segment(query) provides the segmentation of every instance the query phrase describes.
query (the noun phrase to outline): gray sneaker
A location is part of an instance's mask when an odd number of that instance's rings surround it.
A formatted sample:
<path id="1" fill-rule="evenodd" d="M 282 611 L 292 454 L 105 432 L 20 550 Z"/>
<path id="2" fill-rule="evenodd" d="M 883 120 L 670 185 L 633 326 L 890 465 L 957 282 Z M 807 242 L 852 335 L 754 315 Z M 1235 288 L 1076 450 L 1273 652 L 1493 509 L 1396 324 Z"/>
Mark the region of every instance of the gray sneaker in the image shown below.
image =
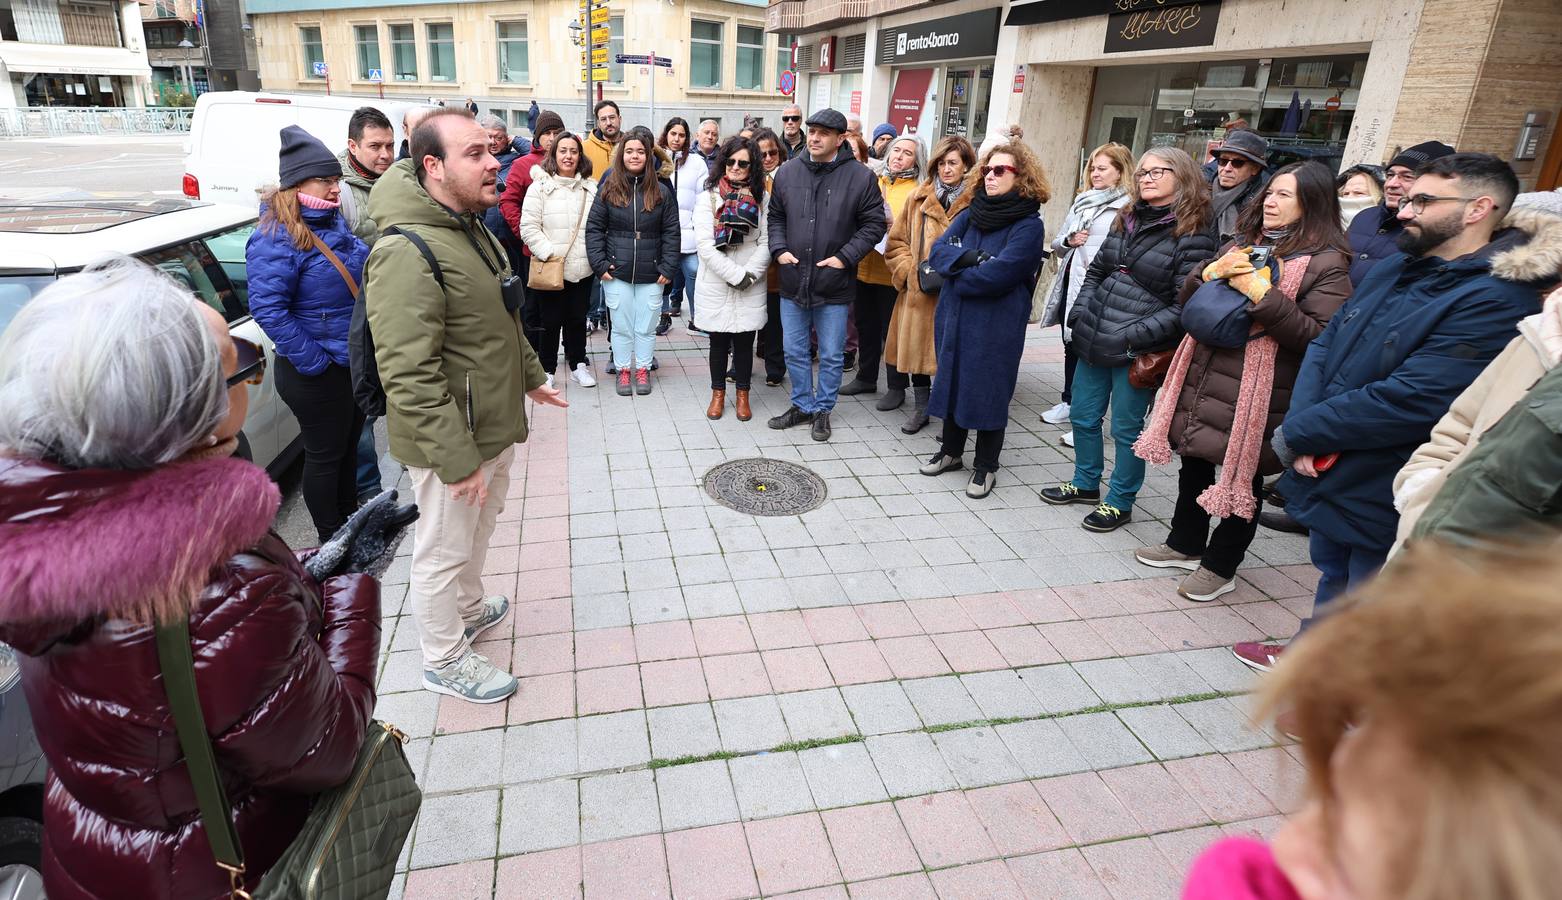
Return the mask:
<path id="1" fill-rule="evenodd" d="M 1177 593 L 1189 600 L 1197 602 L 1208 602 L 1235 590 L 1234 578 L 1227 579 L 1201 566 L 1184 578 L 1179 585 Z"/>
<path id="2" fill-rule="evenodd" d="M 466 642 L 470 645 L 481 634 L 504 619 L 510 608 L 509 599 L 503 596 L 495 596 L 482 599 L 483 612 L 475 622 L 468 623 L 463 631 Z"/>
<path id="3" fill-rule="evenodd" d="M 508 673 L 498 670 L 484 655 L 468 650 L 458 661 L 440 669 L 424 671 L 423 686 L 425 690 L 457 697 L 466 701 L 483 704 L 499 702 L 509 697 L 516 691 L 518 684 L 517 679 Z"/>
<path id="4" fill-rule="evenodd" d="M 1157 546 L 1141 548 L 1135 551 L 1135 559 L 1142 564 L 1158 568 L 1174 568 L 1195 571 L 1200 567 L 1200 557 L 1181 553 L 1163 543 Z"/>

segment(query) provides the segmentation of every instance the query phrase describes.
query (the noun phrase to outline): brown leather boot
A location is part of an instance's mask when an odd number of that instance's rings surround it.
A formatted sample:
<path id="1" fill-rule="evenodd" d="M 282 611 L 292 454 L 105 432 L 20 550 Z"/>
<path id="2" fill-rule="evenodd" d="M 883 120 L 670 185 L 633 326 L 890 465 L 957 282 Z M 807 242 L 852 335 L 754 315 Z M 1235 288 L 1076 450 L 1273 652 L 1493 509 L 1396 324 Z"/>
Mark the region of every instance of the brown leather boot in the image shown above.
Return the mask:
<path id="1" fill-rule="evenodd" d="M 707 418 L 713 420 L 721 419 L 724 410 L 726 390 L 713 390 L 709 406 L 706 412 Z"/>
<path id="2" fill-rule="evenodd" d="M 739 421 L 749 421 L 752 417 L 749 399 L 749 389 L 736 389 L 736 416 Z"/>

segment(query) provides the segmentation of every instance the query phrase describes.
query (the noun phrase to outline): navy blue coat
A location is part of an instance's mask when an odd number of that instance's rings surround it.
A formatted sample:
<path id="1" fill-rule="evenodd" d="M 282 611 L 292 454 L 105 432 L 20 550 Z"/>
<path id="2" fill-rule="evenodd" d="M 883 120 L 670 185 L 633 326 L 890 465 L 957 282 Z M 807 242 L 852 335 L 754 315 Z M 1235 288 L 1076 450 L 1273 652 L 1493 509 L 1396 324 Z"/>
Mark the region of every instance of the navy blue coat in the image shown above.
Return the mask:
<path id="1" fill-rule="evenodd" d="M 1038 217 L 1025 217 L 989 235 L 972 226 L 969 210 L 961 212 L 929 251 L 929 262 L 945 279 L 935 310 L 934 335 L 938 361 L 929 402 L 929 414 L 966 429 L 993 430 L 1006 428 L 1024 345 L 1036 275 L 1046 250 L 1043 224 Z M 985 250 L 992 258 L 975 266 L 956 270 L 955 262 L 970 249 Z"/>
<path id="2" fill-rule="evenodd" d="M 1293 391 L 1290 408 L 1272 443 L 1287 466 L 1297 454 L 1340 453 L 1336 464 L 1316 479 L 1288 471 L 1278 487 L 1293 518 L 1334 541 L 1386 554 L 1394 541 L 1399 516 L 1393 506 L 1393 478 L 1456 399 L 1515 335 L 1518 321 L 1538 309 L 1536 286 L 1503 280 L 1491 274 L 1491 256 L 1522 243 L 1527 236 L 1509 228 L 1479 252 L 1451 261 L 1435 257 L 1416 258 L 1400 253 L 1378 263 L 1307 351 Z"/>
<path id="3" fill-rule="evenodd" d="M 348 331 L 355 298 L 337 270 L 313 245 L 300 251 L 283 228 L 271 230 L 263 224 L 250 235 L 246 248 L 248 303 L 252 315 L 275 344 L 276 352 L 286 358 L 301 374 L 314 375 L 324 371 L 331 362 L 348 367 Z M 300 209 L 305 222 L 337 256 L 360 287 L 363 282 L 363 269 L 369 250 L 366 244 L 353 235 L 337 210 Z"/>
<path id="4" fill-rule="evenodd" d="M 1403 229 L 1397 217 L 1398 211 L 1385 205 L 1363 210 L 1353 218 L 1347 231 L 1347 237 L 1351 252 L 1350 279 L 1353 287 L 1359 287 L 1368 272 L 1381 262 L 1401 252 L 1397 244 L 1397 238 Z"/>

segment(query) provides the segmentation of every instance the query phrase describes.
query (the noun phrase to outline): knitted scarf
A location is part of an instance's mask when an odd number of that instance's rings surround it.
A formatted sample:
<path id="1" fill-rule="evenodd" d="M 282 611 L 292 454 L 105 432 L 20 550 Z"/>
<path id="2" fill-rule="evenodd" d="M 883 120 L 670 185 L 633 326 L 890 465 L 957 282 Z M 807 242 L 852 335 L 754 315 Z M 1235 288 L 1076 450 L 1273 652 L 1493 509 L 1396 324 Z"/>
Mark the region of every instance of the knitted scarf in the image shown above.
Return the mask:
<path id="1" fill-rule="evenodd" d="M 1036 199 L 1024 197 L 1016 190 L 1011 190 L 1007 193 L 996 197 L 990 196 L 983 185 L 979 184 L 975 187 L 970 207 L 971 221 L 982 233 L 991 234 L 1007 227 L 1020 219 L 1037 216 L 1041 204 Z"/>
<path id="2" fill-rule="evenodd" d="M 1245 346 L 1242 375 L 1231 429 L 1218 480 L 1198 497 L 1196 502 L 1214 517 L 1225 518 L 1235 515 L 1251 521 L 1256 514 L 1257 500 L 1250 489 L 1261 458 L 1273 386 L 1278 343 L 1266 334 L 1249 341 Z M 1135 455 L 1158 467 L 1171 461 L 1169 433 L 1192 357 L 1199 344 L 1190 334 L 1178 346 L 1149 421 L 1133 448 Z M 1294 303 L 1311 257 L 1305 254 L 1284 261 L 1278 289 Z"/>
<path id="3" fill-rule="evenodd" d="M 734 185 L 723 175 L 716 189 L 722 204 L 715 210 L 714 241 L 717 248 L 724 248 L 742 243 L 744 237 L 759 226 L 759 207 L 749 186 L 745 183 Z"/>
<path id="4" fill-rule="evenodd" d="M 340 205 L 340 201 L 331 201 L 301 192 L 297 192 L 297 198 L 301 206 L 311 209 L 318 210 L 333 210 L 338 209 Z"/>
<path id="5" fill-rule="evenodd" d="M 966 185 L 966 181 L 963 177 L 953 185 L 948 185 L 940 180 L 935 180 L 934 187 L 936 198 L 946 212 L 956 200 L 963 194 Z"/>

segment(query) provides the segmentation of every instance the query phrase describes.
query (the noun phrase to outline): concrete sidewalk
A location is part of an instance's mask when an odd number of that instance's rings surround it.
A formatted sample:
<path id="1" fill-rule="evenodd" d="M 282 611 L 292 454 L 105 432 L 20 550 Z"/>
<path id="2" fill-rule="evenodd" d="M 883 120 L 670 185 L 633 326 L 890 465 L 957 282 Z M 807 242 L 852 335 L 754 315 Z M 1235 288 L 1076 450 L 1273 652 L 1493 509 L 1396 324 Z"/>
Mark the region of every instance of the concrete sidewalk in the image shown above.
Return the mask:
<path id="1" fill-rule="evenodd" d="M 1151 471 L 1130 526 L 1105 536 L 1078 527 L 1087 507 L 1047 507 L 1036 489 L 1071 476 L 1072 454 L 1037 416 L 1058 399 L 1061 348 L 1055 331 L 1031 333 L 996 490 L 981 502 L 964 497 L 967 472 L 926 479 L 916 469 L 936 448 L 938 422 L 911 438 L 898 431 L 905 412 L 877 413 L 872 395 L 841 399 L 830 443 L 813 443 L 806 428 L 772 432 L 763 420 L 787 408 L 787 387 L 767 388 L 758 362 L 752 422 L 708 421 L 705 345 L 678 326 L 660 341 L 652 395 L 619 398 L 605 376 L 606 335 L 591 341 L 601 387 L 582 390 L 559 374 L 571 408 L 533 410 L 531 442 L 519 448 L 511 495 L 488 555 L 485 584 L 515 601 L 512 618 L 490 631 L 478 649 L 520 677 L 520 692 L 507 703 L 480 707 L 422 691 L 415 625 L 403 607 L 409 559 L 400 557 L 384 579 L 385 655 L 377 714 L 414 736 L 408 750 L 426 794 L 422 815 L 403 855 L 393 896 L 412 898 L 968 898 L 1174 898 L 1193 855 L 1222 834 L 1268 835 L 1299 794 L 1303 775 L 1296 750 L 1245 722 L 1252 675 L 1226 649 L 1234 641 L 1290 636 L 1309 607 L 1314 576 L 1301 538 L 1260 530 L 1236 591 L 1209 605 L 1181 601 L 1166 573 L 1136 564 L 1132 549 L 1164 540 L 1175 491 L 1175 468 Z M 722 508 L 701 490 L 700 478 L 713 464 L 754 455 L 803 462 L 827 482 L 829 501 L 801 517 L 755 518 Z"/>

